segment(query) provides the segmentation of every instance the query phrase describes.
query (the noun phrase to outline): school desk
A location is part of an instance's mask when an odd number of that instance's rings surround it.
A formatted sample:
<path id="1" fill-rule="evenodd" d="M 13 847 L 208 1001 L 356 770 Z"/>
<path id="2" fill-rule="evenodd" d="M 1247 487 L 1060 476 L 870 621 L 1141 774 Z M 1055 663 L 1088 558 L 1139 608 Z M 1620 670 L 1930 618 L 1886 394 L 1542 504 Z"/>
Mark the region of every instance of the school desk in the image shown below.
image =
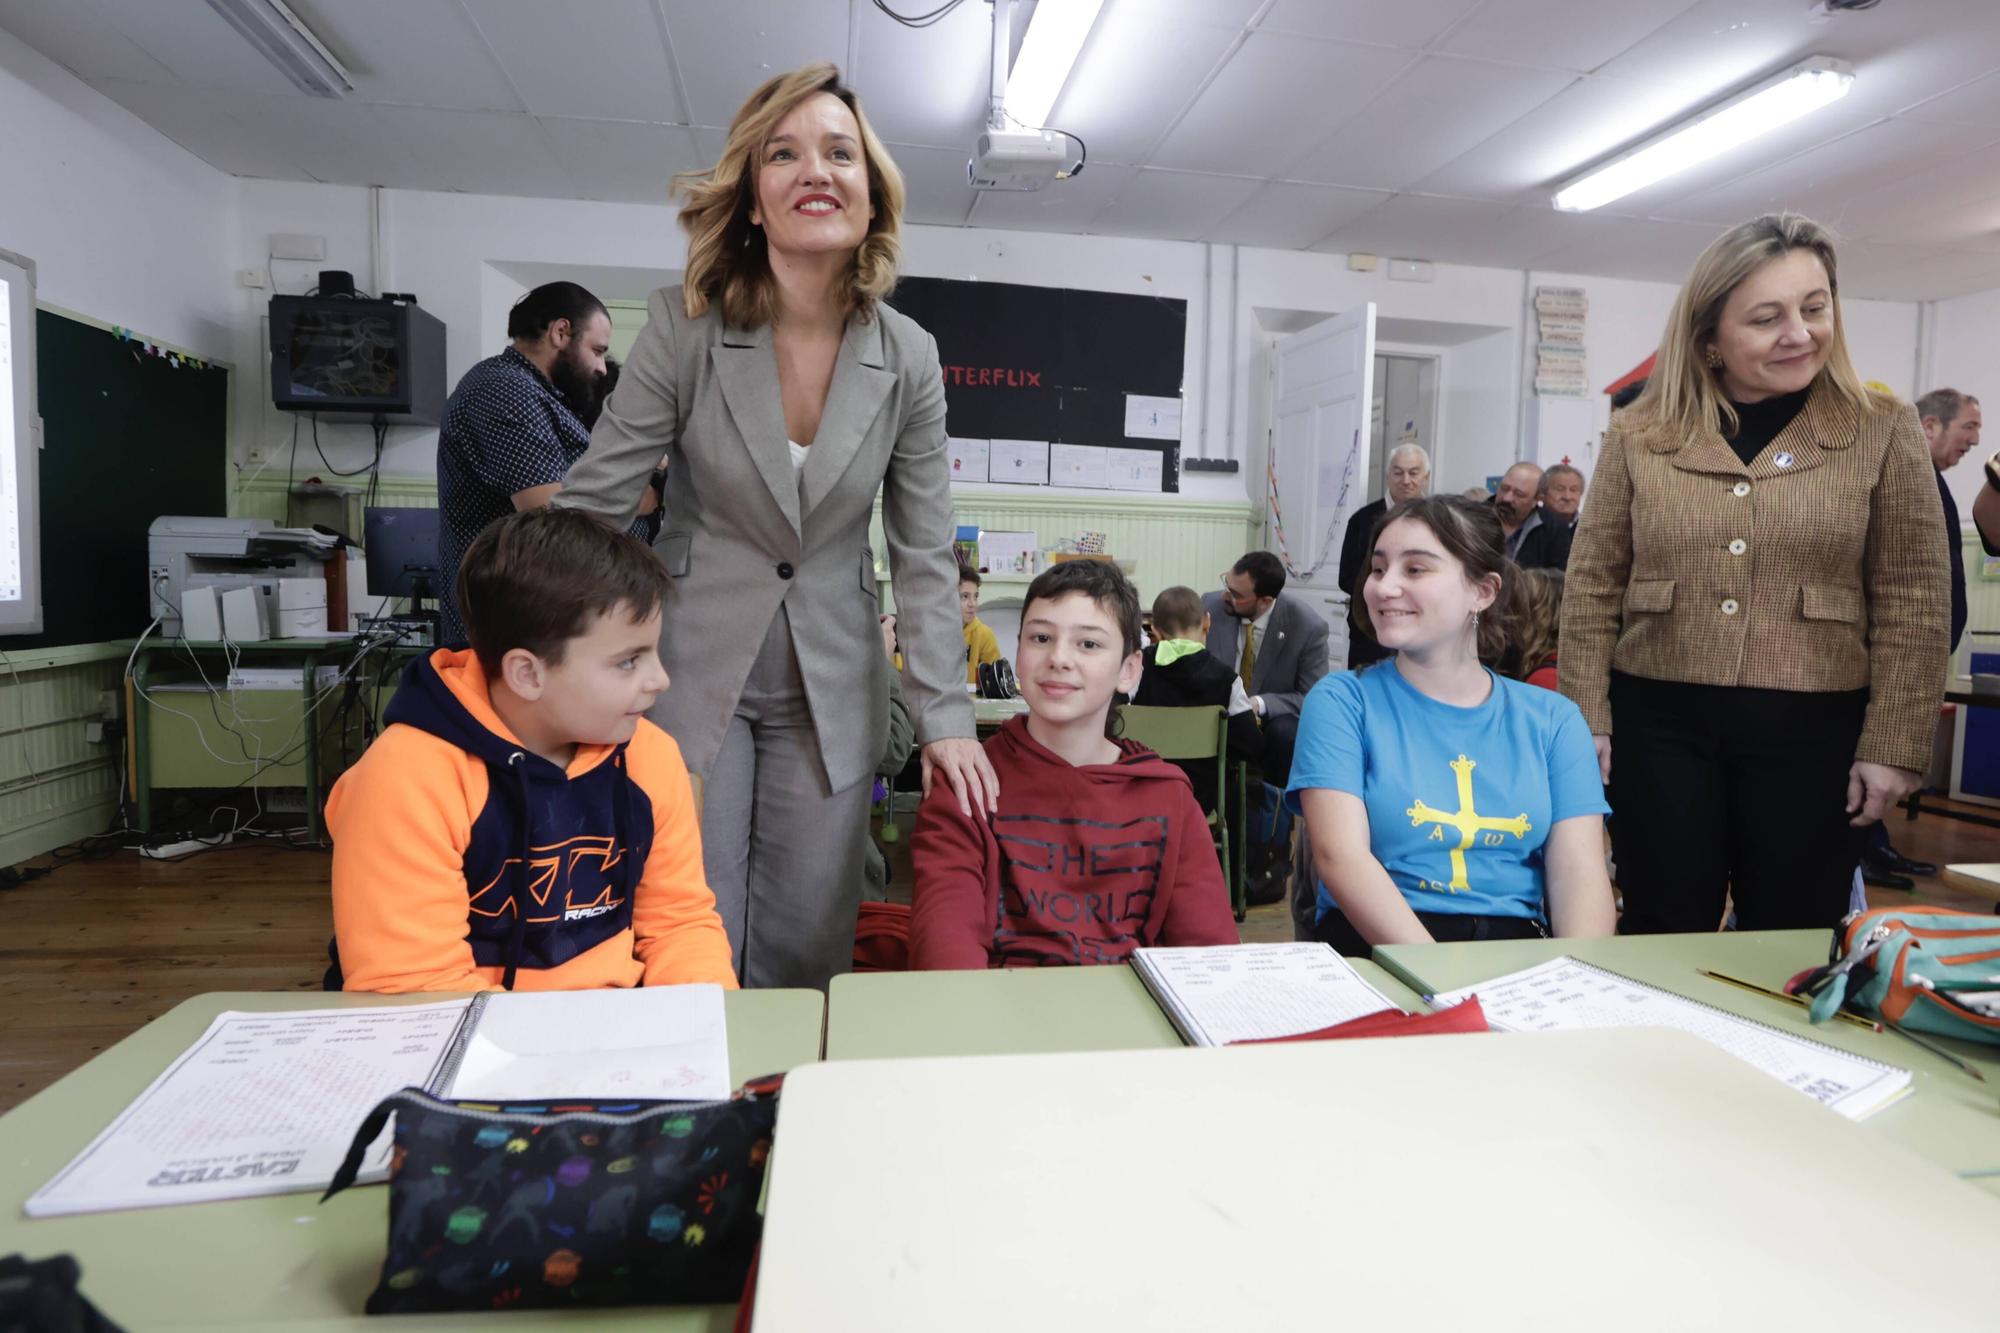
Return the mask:
<path id="1" fill-rule="evenodd" d="M 2000 903 L 2000 864 L 1988 863 L 1947 864 L 1943 869 L 1941 878 L 1947 887 Z"/>
<path id="2" fill-rule="evenodd" d="M 1182 1040 L 1130 966 L 1113 966 L 859 974 L 835 977 L 830 992 L 826 1049 L 827 1059 L 985 1055 L 1182 1047 Z M 1426 1008 L 1414 993 L 1373 963 L 1355 962 L 1356 970 L 1398 1007 L 1421 1013 Z"/>
<path id="3" fill-rule="evenodd" d="M 1218 1330 L 1690 1330 L 1881 1326 L 1958 1333 L 1993 1327 L 1992 1237 L 2000 1232 L 2000 1203 L 1688 1035 L 1644 1031 L 1513 1036 L 1470 1035 L 1199 1050 L 826 1062 L 797 1071 L 785 1088 L 756 1299 L 756 1333 Z"/>
<path id="4" fill-rule="evenodd" d="M 351 1190 L 322 1205 L 309 1193 L 40 1219 L 24 1218 L 21 1203 L 54 1175 L 224 1010 L 275 1011 L 437 1001 L 448 997 L 243 992 L 206 994 L 186 1001 L 0 1119 L 0 1255 L 22 1252 L 34 1259 L 68 1251 L 82 1264 L 81 1288 L 107 1316 L 126 1329 L 290 1329 L 362 1326 L 364 1299 L 376 1284 L 387 1243 L 387 1188 L 372 1186 Z M 821 1045 L 823 1000 L 815 990 L 730 991 L 724 995 L 732 1078 L 740 1080 L 815 1062 Z M 691 1307 L 642 1307 L 590 1315 L 566 1312 L 398 1317 L 371 1328 L 483 1327 L 512 1330 L 638 1328 L 728 1333 L 734 1305 Z"/>
<path id="5" fill-rule="evenodd" d="M 1813 1027 L 1798 1007 L 1700 975 L 1702 967 L 1776 990 L 1794 974 L 1827 961 L 1831 935 L 1825 929 L 1638 936 L 1585 940 L 1540 940 L 1384 946 L 1375 950 L 1374 959 L 1420 993 L 1454 990 L 1568 954 L 1640 981 L 1773 1026 L 1913 1071 L 1912 1093 L 1861 1122 L 1863 1127 L 1935 1161 L 1994 1194 L 2000 1196 L 2000 1046 L 1924 1037 L 1977 1066 L 1987 1078 L 1983 1083 L 1893 1032 L 1875 1033 L 1837 1021 Z"/>

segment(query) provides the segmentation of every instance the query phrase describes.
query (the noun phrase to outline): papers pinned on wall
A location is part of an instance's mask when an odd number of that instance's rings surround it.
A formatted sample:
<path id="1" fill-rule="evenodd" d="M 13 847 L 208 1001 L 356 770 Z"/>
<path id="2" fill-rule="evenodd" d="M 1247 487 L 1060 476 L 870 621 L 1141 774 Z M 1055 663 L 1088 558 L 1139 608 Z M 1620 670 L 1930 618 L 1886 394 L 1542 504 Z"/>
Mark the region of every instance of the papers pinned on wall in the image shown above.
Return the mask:
<path id="1" fill-rule="evenodd" d="M 1051 446 L 1049 484 L 1082 488 L 1104 489 L 1110 486 L 1105 447 L 1057 443 Z"/>
<path id="2" fill-rule="evenodd" d="M 1107 484 L 1111 490 L 1158 493 L 1164 489 L 1164 455 L 1151 450 L 1116 448 L 1105 448 Z"/>
<path id="3" fill-rule="evenodd" d="M 1045 486 L 1049 484 L 1050 444 L 1045 441 L 994 439 L 990 443 L 989 481 L 1000 484 Z"/>
<path id="4" fill-rule="evenodd" d="M 990 441 L 983 439 L 968 439 L 952 437 L 947 442 L 952 482 L 984 483 L 989 480 Z"/>
<path id="5" fill-rule="evenodd" d="M 1127 438 L 1177 440 L 1182 439 L 1182 398 L 1127 394 L 1125 398 L 1124 434 Z"/>

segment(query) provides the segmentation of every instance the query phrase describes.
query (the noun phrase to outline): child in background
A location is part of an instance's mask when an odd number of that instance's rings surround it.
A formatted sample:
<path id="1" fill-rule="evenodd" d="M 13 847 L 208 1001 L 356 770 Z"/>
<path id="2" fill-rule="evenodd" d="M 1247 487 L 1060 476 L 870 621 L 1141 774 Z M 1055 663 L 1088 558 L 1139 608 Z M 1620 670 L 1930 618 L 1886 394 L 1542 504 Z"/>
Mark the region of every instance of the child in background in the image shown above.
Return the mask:
<path id="1" fill-rule="evenodd" d="M 1229 717 L 1228 754 L 1232 761 L 1254 761 L 1261 748 L 1261 736 L 1239 674 L 1209 652 L 1204 645 L 1210 622 L 1197 592 L 1181 585 L 1160 592 L 1150 614 L 1159 640 L 1142 652 L 1143 672 L 1132 702 L 1142 706 L 1184 707 L 1213 705 L 1225 708 Z M 1189 774 L 1198 805 L 1206 811 L 1216 807 L 1216 766 L 1211 760 L 1176 764 Z"/>
<path id="2" fill-rule="evenodd" d="M 334 787 L 325 814 L 336 841 L 331 871 L 336 955 L 326 988 L 377 992 L 575 989 L 704 982 L 735 988 L 730 945 L 706 880 L 690 780 L 675 742 L 643 715 L 669 683 L 657 652 L 667 575 L 648 548 L 581 510 L 544 508 L 508 515 L 483 531 L 469 546 L 457 573 L 457 600 L 473 647 L 441 650 L 412 662 L 386 712 L 387 729 Z"/>
<path id="3" fill-rule="evenodd" d="M 909 965 L 920 970 L 1121 962 L 1141 946 L 1238 943 L 1226 888 L 1205 821 L 1184 773 L 1136 742 L 1116 740 L 1114 694 L 1134 688 L 1141 668 L 1138 596 L 1116 566 L 1091 560 L 1058 564 L 1037 577 L 1027 591 L 1015 668 L 1028 713 L 1007 722 L 984 746 L 1001 784 L 998 813 L 966 816 L 947 787 L 936 783 L 920 810 L 911 842 L 915 883 Z"/>
<path id="4" fill-rule="evenodd" d="M 977 571 L 962 565 L 959 570 L 959 595 L 964 628 L 968 685 L 978 685 L 978 670 L 981 665 L 1000 661 L 1001 657 L 996 638 L 991 628 L 977 618 L 979 608 L 981 577 Z"/>
<path id="5" fill-rule="evenodd" d="M 1564 582 L 1563 570 L 1539 568 L 1509 571 L 1517 586 L 1515 629 L 1511 636 L 1506 669 L 1509 676 L 1546 689 L 1557 690 L 1557 653 Z"/>

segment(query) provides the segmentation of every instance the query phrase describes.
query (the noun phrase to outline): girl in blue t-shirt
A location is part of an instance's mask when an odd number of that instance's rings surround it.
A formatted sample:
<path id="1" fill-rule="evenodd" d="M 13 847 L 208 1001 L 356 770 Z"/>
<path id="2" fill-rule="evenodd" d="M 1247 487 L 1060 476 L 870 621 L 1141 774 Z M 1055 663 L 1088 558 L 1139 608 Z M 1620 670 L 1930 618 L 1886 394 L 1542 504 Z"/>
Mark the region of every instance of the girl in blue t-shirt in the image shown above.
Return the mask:
<path id="1" fill-rule="evenodd" d="M 1318 882 L 1316 936 L 1345 954 L 1366 956 L 1374 945 L 1496 938 L 1609 935 L 1616 922 L 1605 862 L 1602 815 L 1608 813 L 1591 735 L 1577 706 L 1557 693 L 1505 678 L 1485 665 L 1501 659 L 1508 641 L 1506 576 L 1517 572 L 1505 554 L 1502 526 L 1491 508 L 1454 497 L 1426 497 L 1391 507 L 1377 529 L 1361 594 L 1377 641 L 1397 655 L 1362 670 L 1326 676 L 1309 694 L 1302 710 L 1287 799 L 1306 819 Z"/>

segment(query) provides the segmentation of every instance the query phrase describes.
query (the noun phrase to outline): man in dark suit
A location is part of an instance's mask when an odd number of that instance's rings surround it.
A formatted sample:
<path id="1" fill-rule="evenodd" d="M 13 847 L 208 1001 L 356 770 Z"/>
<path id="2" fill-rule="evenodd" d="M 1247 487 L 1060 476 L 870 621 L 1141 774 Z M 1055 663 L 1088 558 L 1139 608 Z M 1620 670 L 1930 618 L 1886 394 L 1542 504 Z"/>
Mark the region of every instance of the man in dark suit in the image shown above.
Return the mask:
<path id="1" fill-rule="evenodd" d="M 1969 617 L 1962 544 L 1963 531 L 1957 503 L 1945 480 L 1945 473 L 1979 445 L 1982 420 L 1979 399 L 1951 388 L 1939 388 L 1927 393 L 1915 403 L 1934 466 L 1944 518 L 1944 537 L 1951 577 L 1951 648 L 1955 654 Z M 1909 891 L 1916 887 L 1912 876 L 1936 875 L 1936 864 L 1916 861 L 1901 854 L 1890 842 L 1886 820 L 1877 822 L 1860 857 L 1864 880 L 1872 886 Z"/>
<path id="2" fill-rule="evenodd" d="M 1576 468 L 1564 462 L 1548 467 L 1542 478 L 1542 494 L 1539 508 L 1540 520 L 1522 540 L 1515 559 L 1521 567 L 1566 570 L 1585 487 L 1583 474 Z"/>
<path id="3" fill-rule="evenodd" d="M 1349 598 L 1349 631 L 1348 668 L 1357 668 L 1390 655 L 1376 642 L 1360 603 L 1359 588 L 1370 567 L 1369 538 L 1389 506 L 1426 494 L 1432 477 L 1428 452 L 1414 443 L 1403 443 L 1391 450 L 1386 460 L 1386 495 L 1354 512 L 1345 530 L 1338 572 L 1338 586 Z"/>
<path id="4" fill-rule="evenodd" d="M 1266 550 L 1246 553 L 1223 577 L 1223 589 L 1206 595 L 1202 602 L 1211 622 L 1206 642 L 1209 653 L 1234 666 L 1245 686 L 1263 736 L 1261 769 L 1265 782 L 1282 790 L 1288 782 L 1300 711 L 1306 694 L 1329 669 L 1328 625 L 1303 599 L 1283 593 L 1287 572 L 1278 557 Z M 1289 847 L 1245 841 L 1253 877 L 1267 867 L 1280 873 L 1289 868 Z"/>

